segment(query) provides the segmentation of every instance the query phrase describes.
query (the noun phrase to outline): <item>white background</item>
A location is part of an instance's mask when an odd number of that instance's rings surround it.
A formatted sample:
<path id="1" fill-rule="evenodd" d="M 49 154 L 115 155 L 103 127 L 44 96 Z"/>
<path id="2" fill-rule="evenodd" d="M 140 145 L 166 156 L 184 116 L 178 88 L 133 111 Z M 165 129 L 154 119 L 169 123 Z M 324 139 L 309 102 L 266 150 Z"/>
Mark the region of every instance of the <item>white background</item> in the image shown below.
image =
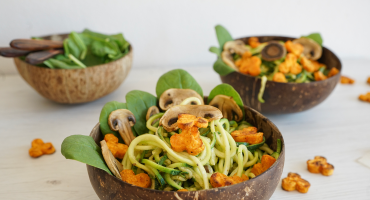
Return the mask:
<path id="1" fill-rule="evenodd" d="M 87 1 L 77 0 L 65 0 L 61 1 L 43 0 L 34 1 L 20 0 L 0 0 L 0 46 L 7 46 L 12 39 L 56 33 L 64 33 L 72 31 L 82 31 L 85 27 L 98 32 L 110 33 L 123 32 L 126 38 L 134 45 L 134 67 L 179 67 L 193 65 L 207 65 L 211 66 L 216 57 L 208 52 L 208 48 L 213 45 L 218 46 L 214 30 L 214 25 L 223 24 L 235 38 L 250 35 L 278 35 L 299 36 L 315 32 L 320 32 L 324 39 L 324 45 L 334 51 L 341 59 L 354 58 L 370 59 L 370 28 L 369 24 L 370 16 L 370 1 L 353 0 L 349 1 L 335 0 L 324 1 L 320 0 L 302 1 L 292 0 L 277 1 L 271 0 L 247 1 L 237 0 L 181 0 L 162 0 L 158 1 L 142 0 L 129 1 L 125 0 L 91 0 Z M 17 73 L 11 59 L 0 58 L 0 73 Z"/>

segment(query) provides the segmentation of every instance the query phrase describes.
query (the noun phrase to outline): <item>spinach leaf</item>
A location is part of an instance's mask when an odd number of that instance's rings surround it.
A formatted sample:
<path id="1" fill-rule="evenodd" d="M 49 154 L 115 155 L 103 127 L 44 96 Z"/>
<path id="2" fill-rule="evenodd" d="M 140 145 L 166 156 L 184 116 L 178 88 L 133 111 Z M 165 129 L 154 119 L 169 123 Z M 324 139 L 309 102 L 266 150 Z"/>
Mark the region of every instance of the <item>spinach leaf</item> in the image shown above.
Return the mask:
<path id="1" fill-rule="evenodd" d="M 91 49 L 93 54 L 99 57 L 104 57 L 110 55 L 115 55 L 119 52 L 117 52 L 112 48 L 106 45 L 105 44 L 104 42 L 100 41 L 94 41 L 93 43 L 92 41 Z"/>
<path id="2" fill-rule="evenodd" d="M 219 58 L 220 57 L 222 52 L 219 48 L 215 47 L 210 47 L 209 51 L 216 54 Z"/>
<path id="3" fill-rule="evenodd" d="M 121 103 L 116 101 L 112 101 L 105 104 L 101 111 L 99 119 L 100 125 L 100 129 L 103 135 L 110 133 L 114 134 L 116 137 L 120 138 L 120 141 L 122 141 L 122 139 L 120 135 L 117 131 L 113 131 L 109 128 L 108 119 L 111 112 L 116 110 L 119 109 L 127 109 L 127 107 L 126 103 Z"/>
<path id="4" fill-rule="evenodd" d="M 223 83 L 224 84 L 217 85 L 210 93 L 208 97 L 208 105 L 216 95 L 224 95 L 233 97 L 234 100 L 241 109 L 243 112 L 243 116 L 244 118 L 245 113 L 243 101 L 238 93 L 231 85 Z"/>
<path id="5" fill-rule="evenodd" d="M 142 135 L 140 134 L 148 133 L 149 130 L 146 126 L 146 118 L 147 110 L 152 106 L 157 105 L 157 98 L 151 94 L 146 92 L 137 90 L 129 91 L 126 95 L 126 101 L 127 107 L 134 115 L 136 119 L 136 123 L 133 127 L 137 135 Z"/>
<path id="6" fill-rule="evenodd" d="M 225 43 L 229 41 L 233 41 L 233 39 L 230 34 L 223 26 L 219 25 L 218 24 L 215 28 L 217 37 L 220 47 L 221 51 L 222 50 Z"/>
<path id="7" fill-rule="evenodd" d="M 224 76 L 225 76 L 235 71 L 236 71 L 236 70 L 230 67 L 224 63 L 220 57 L 218 57 L 218 58 L 215 63 L 214 62 L 213 68 L 219 75 Z"/>
<path id="8" fill-rule="evenodd" d="M 105 163 L 104 159 L 101 152 L 101 148 L 96 144 L 92 137 L 88 136 L 80 135 L 72 135 L 66 138 L 65 138 L 61 146 L 61 151 L 62 155 L 67 159 L 70 159 L 78 161 L 103 170 L 112 175 L 112 174 L 109 169 Z"/>
<path id="9" fill-rule="evenodd" d="M 321 46 L 322 46 L 323 40 L 320 34 L 321 33 L 313 33 L 307 36 L 301 36 L 304 38 L 308 38 L 313 40 Z"/>
<path id="10" fill-rule="evenodd" d="M 167 90 L 172 88 L 185 89 L 191 89 L 195 91 L 203 97 L 203 93 L 202 89 L 198 83 L 196 81 L 187 71 L 180 69 L 176 69 L 168 72 L 162 75 L 159 79 L 156 86 L 156 93 L 158 98 L 160 97 L 163 92 Z"/>

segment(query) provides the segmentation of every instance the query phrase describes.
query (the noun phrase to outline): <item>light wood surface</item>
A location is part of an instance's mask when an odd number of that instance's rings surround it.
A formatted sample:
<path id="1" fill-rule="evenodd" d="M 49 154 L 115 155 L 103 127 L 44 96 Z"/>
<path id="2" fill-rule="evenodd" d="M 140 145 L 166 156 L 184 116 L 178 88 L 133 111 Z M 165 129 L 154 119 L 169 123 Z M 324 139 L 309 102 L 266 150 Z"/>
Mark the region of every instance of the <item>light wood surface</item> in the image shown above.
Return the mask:
<path id="1" fill-rule="evenodd" d="M 60 145 L 64 138 L 73 134 L 79 134 L 88 135 L 94 126 L 98 122 L 100 110 L 106 102 L 114 100 L 124 102 L 126 92 L 135 89 L 143 90 L 155 94 L 155 85 L 158 77 L 171 68 L 159 68 L 137 69 L 133 68 L 125 82 L 114 92 L 96 101 L 78 105 L 63 105 L 52 102 L 40 96 L 18 75 L 0 75 L 0 199 L 94 199 L 98 199 L 90 184 L 85 165 L 75 161 L 65 159 L 60 152 Z M 312 185 L 308 193 L 288 192 L 282 190 L 280 183 L 271 199 L 275 200 L 280 199 L 370 199 L 370 169 L 355 161 L 370 150 L 370 135 L 369 122 L 370 103 L 365 103 L 358 100 L 358 94 L 370 91 L 370 85 L 365 83 L 368 76 L 370 76 L 369 61 L 365 60 L 343 60 L 343 74 L 352 77 L 357 81 L 354 85 L 338 85 L 328 99 L 316 107 L 302 113 L 281 115 L 267 115 L 281 130 L 286 143 L 286 158 L 283 177 L 289 172 L 297 172 Z M 181 67 L 194 76 L 202 87 L 206 96 L 212 88 L 221 82 L 217 74 L 209 66 L 201 66 Z M 325 156 L 335 167 L 334 175 L 328 177 L 309 173 L 306 168 L 306 160 L 311 159 L 316 155 Z M 31 141 L 36 138 L 41 138 L 46 142 L 52 142 L 56 148 L 56 154 L 43 156 L 37 159 L 29 158 L 28 151 Z"/>

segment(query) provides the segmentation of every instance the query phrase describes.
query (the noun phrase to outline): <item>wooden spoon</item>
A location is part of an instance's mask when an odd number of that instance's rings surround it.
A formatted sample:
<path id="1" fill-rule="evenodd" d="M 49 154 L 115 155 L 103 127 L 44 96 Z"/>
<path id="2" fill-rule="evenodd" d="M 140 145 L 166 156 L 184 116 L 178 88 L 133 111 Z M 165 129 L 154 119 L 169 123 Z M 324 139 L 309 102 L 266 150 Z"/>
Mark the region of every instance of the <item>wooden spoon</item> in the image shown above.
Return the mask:
<path id="1" fill-rule="evenodd" d="M 12 41 L 11 40 L 10 46 L 17 49 L 33 51 L 50 49 L 59 48 L 63 48 L 63 41 L 42 40 L 26 39 L 16 39 Z"/>
<path id="2" fill-rule="evenodd" d="M 18 49 L 16 49 L 9 47 L 3 47 L 5 48 L 0 48 L 0 55 L 4 57 L 15 57 L 24 56 L 30 53 L 31 51 L 22 50 Z"/>
<path id="3" fill-rule="evenodd" d="M 54 56 L 59 54 L 63 54 L 64 52 L 64 50 L 62 49 L 51 49 L 49 50 L 41 51 L 28 54 L 26 58 L 25 59 L 26 62 L 30 64 L 35 65 L 43 63 L 43 61 L 44 61 Z"/>

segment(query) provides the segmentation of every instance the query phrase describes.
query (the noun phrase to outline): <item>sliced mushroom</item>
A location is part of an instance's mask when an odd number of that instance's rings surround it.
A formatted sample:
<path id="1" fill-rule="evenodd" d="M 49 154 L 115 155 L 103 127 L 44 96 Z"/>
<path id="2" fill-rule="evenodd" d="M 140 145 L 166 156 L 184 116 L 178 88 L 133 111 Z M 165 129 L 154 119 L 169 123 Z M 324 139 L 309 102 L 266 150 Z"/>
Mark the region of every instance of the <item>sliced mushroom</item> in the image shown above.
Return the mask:
<path id="1" fill-rule="evenodd" d="M 270 41 L 263 49 L 261 52 L 261 57 L 262 55 L 263 60 L 269 61 L 273 61 L 278 60 L 282 58 L 286 55 L 286 48 L 281 44 L 277 41 Z"/>
<path id="2" fill-rule="evenodd" d="M 243 55 L 246 51 L 250 51 L 250 49 L 245 45 L 243 41 L 239 40 L 234 40 L 236 41 L 229 41 L 224 44 L 223 51 L 221 54 L 221 58 L 223 62 L 227 64 L 229 66 L 238 71 L 238 69 L 234 63 L 233 54 Z"/>
<path id="3" fill-rule="evenodd" d="M 119 109 L 110 113 L 108 120 L 108 124 L 109 124 L 111 130 L 118 131 L 120 134 L 126 145 L 130 145 L 130 144 L 135 137 L 133 134 L 131 127 L 136 123 L 136 120 L 134 114 L 130 111 L 126 109 Z"/>
<path id="4" fill-rule="evenodd" d="M 162 117 L 160 121 L 160 125 L 162 125 L 166 131 L 170 132 L 178 129 L 177 122 L 179 113 L 180 114 L 189 114 L 205 118 L 209 121 L 217 120 L 222 118 L 222 114 L 220 110 L 212 106 L 206 105 L 178 105 L 173 107 L 172 107 L 168 110 L 166 112 Z"/>
<path id="5" fill-rule="evenodd" d="M 154 115 L 159 113 L 159 110 L 157 106 L 151 106 L 148 110 L 146 116 L 146 120 L 148 121 L 150 117 Z"/>
<path id="6" fill-rule="evenodd" d="M 322 53 L 322 47 L 317 43 L 313 40 L 308 38 L 300 38 L 292 41 L 293 43 L 297 43 L 301 44 L 304 48 L 303 52 L 304 56 L 308 58 L 309 59 L 313 60 L 317 60 L 321 57 Z"/>
<path id="7" fill-rule="evenodd" d="M 237 104 L 233 98 L 233 97 L 228 96 L 224 95 L 216 95 L 209 104 L 210 105 L 215 107 L 222 111 L 223 117 L 228 119 L 229 120 L 241 121 L 243 117 L 243 113 L 241 109 Z"/>
<path id="8" fill-rule="evenodd" d="M 123 165 L 115 158 L 109 149 L 107 145 L 105 140 L 103 140 L 99 143 L 101 143 L 102 154 L 105 161 L 108 166 L 108 167 L 113 174 L 118 178 L 122 180 L 120 173 L 123 169 Z"/>
<path id="9" fill-rule="evenodd" d="M 162 110 L 167 110 L 174 106 L 182 104 L 181 103 L 181 102 L 190 97 L 196 97 L 200 100 L 202 105 L 204 104 L 203 98 L 195 91 L 190 89 L 181 89 L 171 88 L 173 89 L 169 89 L 162 93 L 159 100 L 159 105 Z"/>

